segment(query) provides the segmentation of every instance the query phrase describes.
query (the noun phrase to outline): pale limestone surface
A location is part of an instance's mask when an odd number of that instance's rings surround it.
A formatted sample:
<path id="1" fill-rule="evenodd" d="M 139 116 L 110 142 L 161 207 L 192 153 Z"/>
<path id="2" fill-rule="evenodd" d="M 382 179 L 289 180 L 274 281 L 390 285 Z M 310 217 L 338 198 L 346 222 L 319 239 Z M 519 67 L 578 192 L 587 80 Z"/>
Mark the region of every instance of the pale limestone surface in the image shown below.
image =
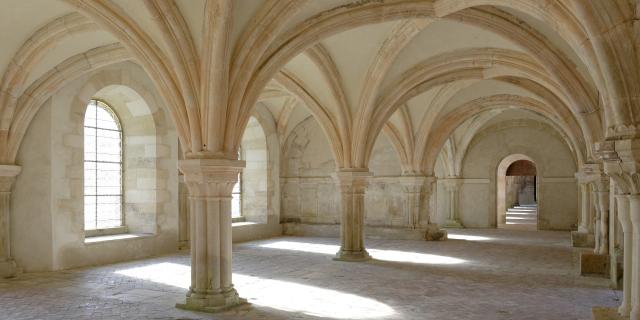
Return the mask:
<path id="1" fill-rule="evenodd" d="M 604 280 L 576 276 L 575 255 L 570 247 L 569 232 L 488 230 L 450 230 L 450 240 L 443 242 L 367 240 L 367 245 L 374 260 L 364 263 L 350 263 L 331 261 L 340 240 L 331 238 L 282 237 L 234 245 L 234 282 L 238 292 L 253 305 L 214 315 L 181 311 L 172 307 L 175 302 L 182 300 L 189 283 L 189 256 L 182 254 L 99 267 L 47 273 L 33 273 L 0 282 L 0 307 L 6 319 L 315 319 L 319 318 L 352 319 L 590 319 L 591 305 L 616 306 L 621 292 L 607 289 Z"/>
<path id="2" fill-rule="evenodd" d="M 25 271 L 46 271 L 121 261 L 175 252 L 178 232 L 177 211 L 178 204 L 177 185 L 177 137 L 169 116 L 161 101 L 155 98 L 156 92 L 150 79 L 139 66 L 131 63 L 122 63 L 94 71 L 70 83 L 62 90 L 58 91 L 36 116 L 32 127 L 18 153 L 18 157 L 27 169 L 16 180 L 15 190 L 12 194 L 12 208 L 13 250 L 16 260 Z M 132 240 L 85 244 L 83 187 L 84 167 L 83 119 L 87 103 L 92 98 L 100 98 L 109 102 L 119 116 L 123 129 L 124 201 L 123 212 L 129 232 L 150 234 L 154 236 Z M 34 201 L 34 193 L 42 201 Z"/>
<path id="3" fill-rule="evenodd" d="M 578 200 L 574 172 L 591 177 L 581 192 L 581 231 L 594 234 L 595 251 L 615 261 L 623 246 L 627 259 L 625 292 L 636 292 L 622 312 L 640 320 L 640 237 L 629 238 L 629 233 L 640 234 L 640 67 L 640 2 L 619 0 L 582 1 L 479 0 L 387 1 L 363 0 L 259 1 L 208 0 L 198 1 L 76 1 L 0 0 L 0 76 L 0 163 L 24 167 L 13 190 L 2 193 L 0 231 L 0 277 L 14 252 L 16 261 L 27 272 L 113 262 L 174 251 L 189 239 L 201 244 L 223 233 L 227 249 L 194 272 L 193 284 L 217 272 L 212 266 L 231 260 L 231 226 L 225 192 L 207 200 L 222 205 L 211 213 L 229 223 L 205 225 L 191 218 L 192 233 L 187 232 L 186 194 L 179 191 L 176 159 L 207 159 L 217 163 L 236 159 L 250 118 L 262 109 L 264 118 L 272 119 L 270 129 L 265 128 L 268 176 L 255 177 L 256 190 L 246 190 L 255 199 L 268 204 L 247 203 L 248 219 L 268 223 L 250 225 L 233 234 L 233 239 L 279 234 L 279 217 L 317 224 L 342 222 L 343 234 L 361 236 L 363 225 L 391 227 L 411 233 L 434 222 L 483 227 L 496 225 L 495 165 L 512 153 L 528 153 L 542 167 L 539 192 L 540 227 L 566 230 L 577 225 Z M 155 237 L 85 247 L 81 221 L 81 155 L 78 112 L 93 96 L 120 100 L 87 80 L 105 69 L 128 74 L 111 85 L 125 86 L 142 74 L 145 90 L 135 90 L 151 110 L 163 110 L 155 137 L 146 132 L 127 150 L 134 157 L 125 164 L 136 177 L 126 179 L 127 213 L 131 231 L 155 233 Z M 354 193 L 343 183 L 341 196 L 329 175 L 342 172 L 373 172 L 372 183 Z M 301 173 L 275 169 L 288 160 L 305 157 L 286 150 L 289 139 L 310 150 Z M 138 117 L 138 108 L 131 114 L 141 129 L 150 129 L 150 117 Z M 192 215 L 203 215 L 202 199 L 191 199 Z M 298 126 L 317 123 L 309 135 L 295 135 Z M 155 161 L 156 179 L 141 165 Z M 504 125 L 523 129 L 493 135 Z M 616 216 L 629 207 L 629 219 L 619 222 Z M 264 156 L 247 170 L 264 169 Z M 536 129 L 556 139 L 525 133 Z M 228 279 L 233 270 L 226 268 L 219 272 Z M 410 185 L 405 178 L 426 182 Z M 193 249 L 193 258 L 204 256 Z M 442 183 L 430 186 L 437 177 Z"/>

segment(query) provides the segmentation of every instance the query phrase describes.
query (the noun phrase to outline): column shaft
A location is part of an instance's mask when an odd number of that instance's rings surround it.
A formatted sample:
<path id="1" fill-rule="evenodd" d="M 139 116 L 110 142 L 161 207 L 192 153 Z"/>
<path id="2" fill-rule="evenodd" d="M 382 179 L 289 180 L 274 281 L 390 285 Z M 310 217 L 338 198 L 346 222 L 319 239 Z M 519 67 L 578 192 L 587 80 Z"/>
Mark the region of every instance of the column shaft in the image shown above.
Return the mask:
<path id="1" fill-rule="evenodd" d="M 596 195 L 598 195 L 599 213 L 599 236 L 599 246 L 596 253 L 599 254 L 608 254 L 609 252 L 608 238 L 609 224 L 609 191 L 601 191 Z"/>
<path id="2" fill-rule="evenodd" d="M 365 193 L 371 174 L 369 171 L 359 170 L 361 171 L 337 171 L 333 176 L 341 192 L 341 248 L 334 259 L 344 261 L 363 261 L 371 259 L 364 246 L 364 229 Z"/>
<path id="3" fill-rule="evenodd" d="M 631 260 L 632 268 L 630 269 L 625 269 L 625 274 L 631 270 L 632 283 L 631 290 L 631 307 L 630 320 L 640 320 L 640 243 L 640 195 L 629 195 L 629 215 L 632 225 L 633 232 L 632 241 L 632 262 Z"/>
<path id="4" fill-rule="evenodd" d="M 622 316 L 629 316 L 631 309 L 632 274 L 633 238 L 633 232 L 629 213 L 630 207 L 628 196 L 624 195 L 616 195 L 616 201 L 618 208 L 618 218 L 621 223 L 624 237 L 623 241 L 624 259 L 623 263 L 624 267 L 623 278 L 623 299 L 618 311 Z"/>
<path id="5" fill-rule="evenodd" d="M 215 312 L 224 310 L 246 302 L 239 297 L 232 283 L 232 265 L 231 202 L 232 197 L 231 192 L 239 174 L 244 166 L 244 161 L 220 159 L 191 159 L 180 161 L 179 166 L 185 177 L 185 181 L 189 189 L 190 215 L 191 271 L 191 284 L 185 303 L 176 305 L 181 308 L 207 312 Z"/>
<path id="6" fill-rule="evenodd" d="M 21 167 L 10 165 L 0 165 L 0 278 L 6 278 L 15 276 L 19 271 L 19 270 L 11 254 L 11 223 L 10 219 L 11 213 L 11 190 L 16 177 L 21 172 Z"/>
<path id="7" fill-rule="evenodd" d="M 445 188 L 448 192 L 449 207 L 448 218 L 445 224 L 445 227 L 452 228 L 464 228 L 460 221 L 458 212 L 459 210 L 459 192 L 462 182 L 462 180 L 458 178 L 448 178 L 444 180 L 444 184 Z"/>
<path id="8" fill-rule="evenodd" d="M 577 230 L 582 233 L 589 233 L 589 227 L 590 219 L 589 215 L 590 209 L 590 203 L 588 185 L 587 183 L 580 183 L 581 199 L 581 215 L 580 224 Z"/>

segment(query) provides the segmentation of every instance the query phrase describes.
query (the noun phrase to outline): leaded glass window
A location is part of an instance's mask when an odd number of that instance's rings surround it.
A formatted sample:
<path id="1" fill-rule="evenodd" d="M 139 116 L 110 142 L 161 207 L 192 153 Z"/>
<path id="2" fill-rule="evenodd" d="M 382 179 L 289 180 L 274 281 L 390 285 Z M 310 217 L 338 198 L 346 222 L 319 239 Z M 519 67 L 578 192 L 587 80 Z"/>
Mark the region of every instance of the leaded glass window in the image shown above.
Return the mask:
<path id="1" fill-rule="evenodd" d="M 122 129 L 117 116 L 107 104 L 98 100 L 91 100 L 86 109 L 84 121 L 84 206 L 85 230 L 91 230 L 118 227 L 123 226 L 122 204 L 123 200 L 122 179 L 123 174 L 122 147 Z"/>

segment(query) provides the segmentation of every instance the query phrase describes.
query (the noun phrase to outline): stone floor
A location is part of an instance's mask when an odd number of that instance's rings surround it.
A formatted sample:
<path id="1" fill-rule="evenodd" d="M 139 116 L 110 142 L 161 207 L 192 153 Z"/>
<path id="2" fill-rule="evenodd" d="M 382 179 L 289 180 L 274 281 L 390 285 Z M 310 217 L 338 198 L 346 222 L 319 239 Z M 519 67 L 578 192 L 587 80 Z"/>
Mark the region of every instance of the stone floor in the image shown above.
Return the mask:
<path id="1" fill-rule="evenodd" d="M 544 320 L 590 319 L 592 306 L 617 306 L 620 293 L 606 288 L 606 280 L 576 276 L 577 256 L 569 246 L 569 233 L 501 230 L 450 230 L 451 240 L 443 242 L 368 240 L 367 245 L 375 260 L 365 263 L 336 262 L 330 259 L 337 249 L 338 239 L 285 237 L 234 245 L 234 281 L 238 290 L 252 304 L 225 313 L 213 315 L 183 311 L 172 307 L 183 298 L 189 281 L 189 259 L 186 253 L 106 266 L 38 274 L 25 274 L 13 279 L 0 281 L 0 319 L 317 319 L 321 318 L 338 319 L 527 319 Z"/>

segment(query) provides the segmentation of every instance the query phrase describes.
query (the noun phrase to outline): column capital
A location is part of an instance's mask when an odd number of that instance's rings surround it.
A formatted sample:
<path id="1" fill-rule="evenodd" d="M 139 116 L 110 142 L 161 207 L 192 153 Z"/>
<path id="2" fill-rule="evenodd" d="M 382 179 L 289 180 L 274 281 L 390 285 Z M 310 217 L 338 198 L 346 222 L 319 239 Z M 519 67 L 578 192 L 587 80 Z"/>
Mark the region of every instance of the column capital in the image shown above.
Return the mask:
<path id="1" fill-rule="evenodd" d="M 451 176 L 439 180 L 443 181 L 445 188 L 450 191 L 454 191 L 459 190 L 460 186 L 464 183 L 464 180 L 459 177 L 455 176 Z"/>
<path id="2" fill-rule="evenodd" d="M 10 192 L 13 184 L 17 176 L 21 171 L 21 166 L 13 165 L 0 165 L 0 192 Z"/>
<path id="3" fill-rule="evenodd" d="M 621 193 L 626 194 L 635 194 L 640 193 L 640 139 L 625 139 L 613 141 L 605 141 L 597 145 L 602 149 L 606 150 L 606 157 L 603 157 L 605 171 L 615 182 Z"/>
<path id="4" fill-rule="evenodd" d="M 585 163 L 581 165 L 580 170 L 574 174 L 574 175 L 577 180 L 579 184 L 588 184 L 602 178 L 604 174 L 603 165 L 602 163 Z"/>
<path id="5" fill-rule="evenodd" d="M 412 175 L 405 175 L 397 178 L 399 183 L 401 184 L 405 192 L 416 193 L 423 191 L 426 192 L 430 192 L 432 185 L 436 180 L 435 176 Z"/>
<path id="6" fill-rule="evenodd" d="M 631 207 L 630 208 L 629 215 L 630 221 L 632 221 L 634 228 L 636 228 L 640 229 L 640 210 L 633 210 L 636 208 L 640 207 L 640 195 L 636 194 L 632 195 L 628 195 L 628 198 L 630 202 Z"/>
<path id="7" fill-rule="evenodd" d="M 240 160 L 220 159 L 188 159 L 178 161 L 178 168 L 184 175 L 184 180 L 192 197 L 228 197 L 238 179 L 238 175 L 245 166 L 245 161 Z"/>
<path id="8" fill-rule="evenodd" d="M 359 170 L 341 170 L 334 172 L 331 176 L 342 190 L 344 192 L 364 192 L 373 175 L 373 174 L 366 169 Z"/>

